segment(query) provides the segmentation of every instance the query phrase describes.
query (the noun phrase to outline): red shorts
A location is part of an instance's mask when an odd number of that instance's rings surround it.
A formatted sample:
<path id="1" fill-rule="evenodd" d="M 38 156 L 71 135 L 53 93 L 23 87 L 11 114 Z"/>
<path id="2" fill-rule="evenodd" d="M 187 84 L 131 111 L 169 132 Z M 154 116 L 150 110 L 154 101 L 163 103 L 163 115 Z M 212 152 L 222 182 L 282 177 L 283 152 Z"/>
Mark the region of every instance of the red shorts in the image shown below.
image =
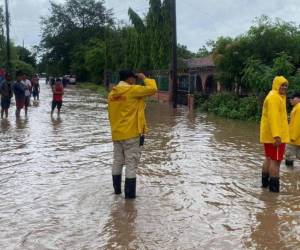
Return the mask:
<path id="1" fill-rule="evenodd" d="M 278 147 L 274 146 L 274 144 L 270 143 L 265 143 L 264 146 L 265 156 L 272 159 L 273 160 L 279 161 L 283 160 L 283 157 L 285 152 L 285 148 L 286 144 L 284 143 L 280 144 L 280 146 Z"/>
<path id="2" fill-rule="evenodd" d="M 23 99 L 16 99 L 16 105 L 17 109 L 22 109 L 24 107 L 25 103 L 25 98 L 21 98 Z"/>

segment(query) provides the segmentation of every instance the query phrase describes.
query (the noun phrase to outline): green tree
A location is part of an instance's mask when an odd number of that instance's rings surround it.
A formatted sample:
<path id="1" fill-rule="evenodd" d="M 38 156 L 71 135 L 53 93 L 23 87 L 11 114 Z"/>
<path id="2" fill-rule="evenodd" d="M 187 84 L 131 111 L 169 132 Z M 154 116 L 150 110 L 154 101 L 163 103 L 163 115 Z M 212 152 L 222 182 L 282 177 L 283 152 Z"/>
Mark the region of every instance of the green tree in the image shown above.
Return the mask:
<path id="1" fill-rule="evenodd" d="M 188 50 L 186 46 L 184 45 L 178 44 L 177 49 L 177 54 L 178 58 L 185 59 L 187 59 L 195 57 L 195 54 Z"/>
<path id="2" fill-rule="evenodd" d="M 262 91 L 268 86 L 261 83 L 263 77 L 258 75 L 262 74 L 267 77 L 264 82 L 278 74 L 283 74 L 287 76 L 294 74 L 295 70 L 300 64 L 300 29 L 292 23 L 288 23 L 278 19 L 272 20 L 266 16 L 262 16 L 256 20 L 254 25 L 243 35 L 233 38 L 227 38 L 221 37 L 213 44 L 213 58 L 218 70 L 218 76 L 221 82 L 230 90 L 237 84 L 245 89 L 252 88 L 257 88 Z M 255 92 L 257 89 L 253 89 Z"/>
<path id="3" fill-rule="evenodd" d="M 104 40 L 105 30 L 106 25 L 112 25 L 113 23 L 112 14 L 110 10 L 105 10 L 104 1 L 94 0 L 67 0 L 65 4 L 57 4 L 53 2 L 50 2 L 50 14 L 48 17 L 42 18 L 42 30 L 43 28 L 41 47 L 45 50 L 44 57 L 48 59 L 50 65 L 49 69 L 53 70 L 61 74 L 69 72 L 72 64 L 78 64 L 84 60 L 85 53 L 79 53 L 77 50 L 84 44 L 88 43 L 90 39 L 99 38 Z M 79 61 L 73 62 L 74 59 Z"/>
<path id="4" fill-rule="evenodd" d="M 257 94 L 263 92 L 265 93 L 270 90 L 271 87 L 272 77 L 273 76 L 271 68 L 263 64 L 260 59 L 249 58 L 246 63 L 245 68 L 244 66 L 243 73 L 242 82 L 244 87 L 249 90 L 250 89 L 255 93 Z"/>
<path id="5" fill-rule="evenodd" d="M 279 53 L 278 57 L 276 57 L 273 61 L 273 65 L 272 72 L 273 70 L 273 75 L 283 75 L 287 77 L 291 76 L 295 71 L 295 66 L 291 63 L 292 59 L 293 58 L 284 52 L 281 53 Z"/>
<path id="6" fill-rule="evenodd" d="M 34 54 L 32 52 L 25 48 L 21 46 L 16 46 L 15 50 L 16 50 L 17 55 L 18 59 L 24 62 L 33 66 L 34 67 L 36 67 L 36 58 Z"/>
<path id="7" fill-rule="evenodd" d="M 6 47 L 5 42 L 4 27 L 5 19 L 4 17 L 3 6 L 0 6 L 0 67 L 4 67 L 6 59 Z"/>

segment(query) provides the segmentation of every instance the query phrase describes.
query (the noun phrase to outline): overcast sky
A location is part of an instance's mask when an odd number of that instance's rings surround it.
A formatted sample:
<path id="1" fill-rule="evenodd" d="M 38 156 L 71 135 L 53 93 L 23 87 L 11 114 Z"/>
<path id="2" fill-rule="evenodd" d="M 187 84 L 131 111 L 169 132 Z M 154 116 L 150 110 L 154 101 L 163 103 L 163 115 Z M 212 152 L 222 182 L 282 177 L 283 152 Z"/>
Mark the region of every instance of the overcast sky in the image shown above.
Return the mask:
<path id="1" fill-rule="evenodd" d="M 190 50 L 195 52 L 209 40 L 215 40 L 220 36 L 236 36 L 247 31 L 252 24 L 255 17 L 258 17 L 264 14 L 273 17 L 278 17 L 286 21 L 291 21 L 300 26 L 300 0 L 208 0 L 204 1 L 200 0 L 177 0 L 177 11 L 178 43 L 186 45 Z M 9 0 L 11 15 L 11 35 L 15 42 L 20 45 L 24 42 L 25 46 L 29 48 L 30 46 L 39 44 L 41 31 L 40 30 L 40 17 L 49 14 L 49 0 Z M 105 4 L 107 8 L 112 8 L 117 19 L 129 22 L 127 12 L 129 6 L 142 16 L 147 12 L 149 0 L 106 0 Z M 66 0 L 55 0 L 53 1 L 62 3 Z"/>

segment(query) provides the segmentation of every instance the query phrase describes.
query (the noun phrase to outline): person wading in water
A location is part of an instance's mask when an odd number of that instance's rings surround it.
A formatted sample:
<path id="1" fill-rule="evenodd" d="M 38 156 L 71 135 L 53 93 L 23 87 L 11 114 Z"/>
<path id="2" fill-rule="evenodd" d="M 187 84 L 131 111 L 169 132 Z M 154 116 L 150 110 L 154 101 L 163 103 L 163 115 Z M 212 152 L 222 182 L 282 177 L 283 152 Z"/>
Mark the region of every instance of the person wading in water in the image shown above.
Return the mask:
<path id="1" fill-rule="evenodd" d="M 126 165 L 125 178 L 125 199 L 136 198 L 136 173 L 141 154 L 141 146 L 143 145 L 144 135 L 147 131 L 145 115 L 145 105 L 144 98 L 152 95 L 156 93 L 157 89 L 155 80 L 148 78 L 142 73 L 136 74 L 129 70 L 123 70 L 119 72 L 120 82 L 110 91 L 108 98 L 108 108 L 114 151 L 113 156 L 112 177 L 115 194 L 121 194 L 121 178 L 123 165 Z M 144 86 L 138 85 L 135 83 L 137 78 L 144 82 Z"/>
<path id="2" fill-rule="evenodd" d="M 51 116 L 53 116 L 54 111 L 57 106 L 57 116 L 60 117 L 60 111 L 62 106 L 63 100 L 64 90 L 63 86 L 62 81 L 58 78 L 55 83 L 52 87 L 53 97 L 51 111 Z"/>
<path id="3" fill-rule="evenodd" d="M 268 94 L 264 100 L 262 114 L 260 128 L 260 142 L 264 144 L 265 158 L 262 171 L 262 187 L 266 188 L 269 187 L 269 191 L 274 192 L 279 192 L 280 188 L 280 181 L 279 177 L 280 169 L 280 165 L 284 155 L 285 150 L 285 146 L 289 141 L 289 131 L 286 106 L 286 96 L 288 84 L 287 79 L 282 76 L 276 76 L 273 81 L 272 90 Z"/>

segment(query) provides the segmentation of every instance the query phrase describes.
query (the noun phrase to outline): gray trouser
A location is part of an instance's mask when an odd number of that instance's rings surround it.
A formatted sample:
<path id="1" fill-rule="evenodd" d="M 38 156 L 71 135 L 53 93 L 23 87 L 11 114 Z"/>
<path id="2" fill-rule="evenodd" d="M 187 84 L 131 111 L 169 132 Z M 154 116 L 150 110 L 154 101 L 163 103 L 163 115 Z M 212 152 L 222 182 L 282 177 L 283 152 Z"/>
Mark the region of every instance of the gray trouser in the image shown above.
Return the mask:
<path id="1" fill-rule="evenodd" d="M 126 178 L 136 178 L 136 171 L 140 160 L 141 152 L 141 148 L 139 145 L 139 137 L 135 137 L 137 138 L 134 138 L 122 141 L 117 141 L 113 142 L 114 151 L 113 156 L 112 175 L 121 175 L 122 173 L 122 169 L 124 165 L 126 166 L 125 173 Z"/>
<path id="2" fill-rule="evenodd" d="M 286 152 L 285 156 L 286 160 L 288 160 L 292 161 L 298 159 L 300 159 L 300 146 L 293 145 L 291 144 L 287 144 Z"/>

